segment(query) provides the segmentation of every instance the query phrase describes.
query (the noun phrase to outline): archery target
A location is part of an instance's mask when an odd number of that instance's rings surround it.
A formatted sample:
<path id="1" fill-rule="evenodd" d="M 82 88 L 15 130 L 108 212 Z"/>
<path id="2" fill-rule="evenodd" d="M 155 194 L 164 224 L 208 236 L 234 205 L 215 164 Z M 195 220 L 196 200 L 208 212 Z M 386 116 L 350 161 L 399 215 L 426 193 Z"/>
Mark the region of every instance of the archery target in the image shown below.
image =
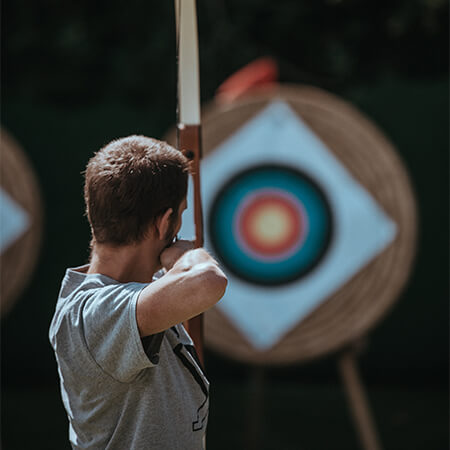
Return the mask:
<path id="1" fill-rule="evenodd" d="M 396 226 L 366 189 L 361 185 L 308 126 L 283 102 L 275 100 L 211 152 L 202 161 L 202 196 L 208 232 L 205 236 L 205 247 L 218 259 L 229 279 L 227 290 L 218 307 L 255 348 L 261 351 L 271 348 L 289 331 L 338 290 L 392 242 L 397 232 Z M 180 233 L 184 237 L 194 236 L 192 209 L 187 208 Z M 192 196 L 187 203 L 192 206 Z"/>
<path id="2" fill-rule="evenodd" d="M 205 313 L 205 341 L 209 348 L 237 360 L 261 364 L 283 364 L 310 360 L 339 349 L 367 333 L 392 306 L 408 277 L 413 260 L 416 234 L 415 200 L 407 173 L 393 146 L 375 124 L 348 103 L 331 94 L 310 86 L 280 86 L 271 92 L 254 94 L 225 107 L 213 102 L 206 106 L 202 115 L 203 157 L 201 168 L 201 190 L 205 225 L 205 247 L 219 262 L 229 279 L 225 295 L 219 303 Z M 317 196 L 315 204 L 329 213 L 328 230 L 316 242 L 315 253 L 300 270 L 275 277 L 276 265 L 303 251 L 311 229 L 317 226 L 303 195 L 296 196 L 293 189 L 270 181 L 274 172 L 292 175 L 297 184 L 308 185 Z M 185 240 L 195 237 L 192 184 L 188 191 L 188 209 L 184 215 L 180 234 Z M 252 176 L 263 172 L 265 183 L 250 187 Z M 255 265 L 253 273 L 242 268 L 245 259 Z M 175 143 L 175 128 L 165 137 L 171 144 Z M 271 265 L 273 270 L 260 275 L 266 265 Z M 235 253 L 228 251 L 234 245 Z"/>
<path id="3" fill-rule="evenodd" d="M 0 283 L 1 315 L 7 314 L 19 297 L 31 275 L 38 258 L 42 229 L 42 202 L 37 179 L 33 169 L 25 153 L 16 140 L 2 128 L 0 144 L 2 157 L 0 184 L 0 250 L 2 263 L 0 269 L 0 278 L 8 282 Z"/>
<path id="4" fill-rule="evenodd" d="M 282 165 L 262 165 L 250 168 L 235 175 L 220 190 L 213 201 L 209 218 L 209 235 L 216 254 L 230 271 L 240 278 L 255 284 L 272 286 L 285 284 L 301 278 L 313 269 L 320 261 L 327 250 L 332 232 L 332 219 L 330 205 L 323 191 L 314 180 L 301 171 Z"/>

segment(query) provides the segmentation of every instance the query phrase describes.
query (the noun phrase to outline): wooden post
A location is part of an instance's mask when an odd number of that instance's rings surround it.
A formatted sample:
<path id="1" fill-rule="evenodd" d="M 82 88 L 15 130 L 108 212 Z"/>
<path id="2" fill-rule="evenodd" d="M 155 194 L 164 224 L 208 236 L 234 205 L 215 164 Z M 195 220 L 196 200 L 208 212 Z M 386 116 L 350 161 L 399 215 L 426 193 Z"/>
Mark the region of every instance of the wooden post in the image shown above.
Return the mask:
<path id="1" fill-rule="evenodd" d="M 356 428 L 358 432 L 362 446 L 366 450 L 381 450 L 381 446 L 375 429 L 375 425 L 371 414 L 366 395 L 363 388 L 358 372 L 356 361 L 355 348 L 351 348 L 342 353 L 338 359 L 338 366 L 345 388 Z"/>

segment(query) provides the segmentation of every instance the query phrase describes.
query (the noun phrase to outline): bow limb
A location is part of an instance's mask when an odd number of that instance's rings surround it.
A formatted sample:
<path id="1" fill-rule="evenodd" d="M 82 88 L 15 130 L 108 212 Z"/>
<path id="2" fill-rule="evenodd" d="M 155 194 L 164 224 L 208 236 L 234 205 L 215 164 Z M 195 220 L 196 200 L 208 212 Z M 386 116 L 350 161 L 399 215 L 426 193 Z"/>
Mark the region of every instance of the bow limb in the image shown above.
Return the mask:
<path id="1" fill-rule="evenodd" d="M 194 213 L 196 233 L 195 247 L 203 247 L 203 220 L 200 185 L 201 138 L 199 66 L 196 5 L 195 0 L 175 0 L 176 32 L 177 45 L 178 75 L 177 142 L 178 149 L 190 160 L 191 174 L 193 179 L 194 197 Z M 203 351 L 203 314 L 189 320 L 185 325 L 193 341 L 202 364 L 204 364 Z"/>

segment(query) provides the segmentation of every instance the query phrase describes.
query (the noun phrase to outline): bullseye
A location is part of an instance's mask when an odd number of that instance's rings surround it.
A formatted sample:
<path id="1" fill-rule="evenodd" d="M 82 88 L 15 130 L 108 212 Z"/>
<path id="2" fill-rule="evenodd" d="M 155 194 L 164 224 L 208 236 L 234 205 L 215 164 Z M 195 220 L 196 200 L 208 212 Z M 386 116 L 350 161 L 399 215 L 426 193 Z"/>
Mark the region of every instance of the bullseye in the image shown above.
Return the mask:
<path id="1" fill-rule="evenodd" d="M 281 191 L 271 190 L 262 190 L 246 197 L 238 210 L 234 221 L 235 235 L 244 251 L 254 254 L 256 258 L 273 261 L 285 258 L 298 249 L 302 242 L 307 230 L 307 218 L 301 204 L 294 198 Z"/>

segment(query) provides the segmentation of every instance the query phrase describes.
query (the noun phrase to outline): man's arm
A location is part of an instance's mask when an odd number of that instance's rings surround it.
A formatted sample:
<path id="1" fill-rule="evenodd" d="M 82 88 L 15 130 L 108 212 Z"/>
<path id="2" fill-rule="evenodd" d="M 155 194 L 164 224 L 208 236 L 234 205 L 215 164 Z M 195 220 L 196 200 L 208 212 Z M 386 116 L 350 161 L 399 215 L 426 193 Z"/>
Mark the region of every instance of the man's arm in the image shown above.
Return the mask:
<path id="1" fill-rule="evenodd" d="M 164 251 L 161 257 L 162 265 L 169 270 L 164 276 L 148 285 L 140 294 L 137 304 L 137 323 L 141 337 L 157 333 L 167 329 L 174 325 L 185 321 L 207 310 L 220 300 L 224 294 L 227 284 L 227 279 L 215 260 L 202 248 L 186 251 L 177 259 L 182 250 L 178 253 L 172 248 L 168 248 L 165 258 Z"/>

